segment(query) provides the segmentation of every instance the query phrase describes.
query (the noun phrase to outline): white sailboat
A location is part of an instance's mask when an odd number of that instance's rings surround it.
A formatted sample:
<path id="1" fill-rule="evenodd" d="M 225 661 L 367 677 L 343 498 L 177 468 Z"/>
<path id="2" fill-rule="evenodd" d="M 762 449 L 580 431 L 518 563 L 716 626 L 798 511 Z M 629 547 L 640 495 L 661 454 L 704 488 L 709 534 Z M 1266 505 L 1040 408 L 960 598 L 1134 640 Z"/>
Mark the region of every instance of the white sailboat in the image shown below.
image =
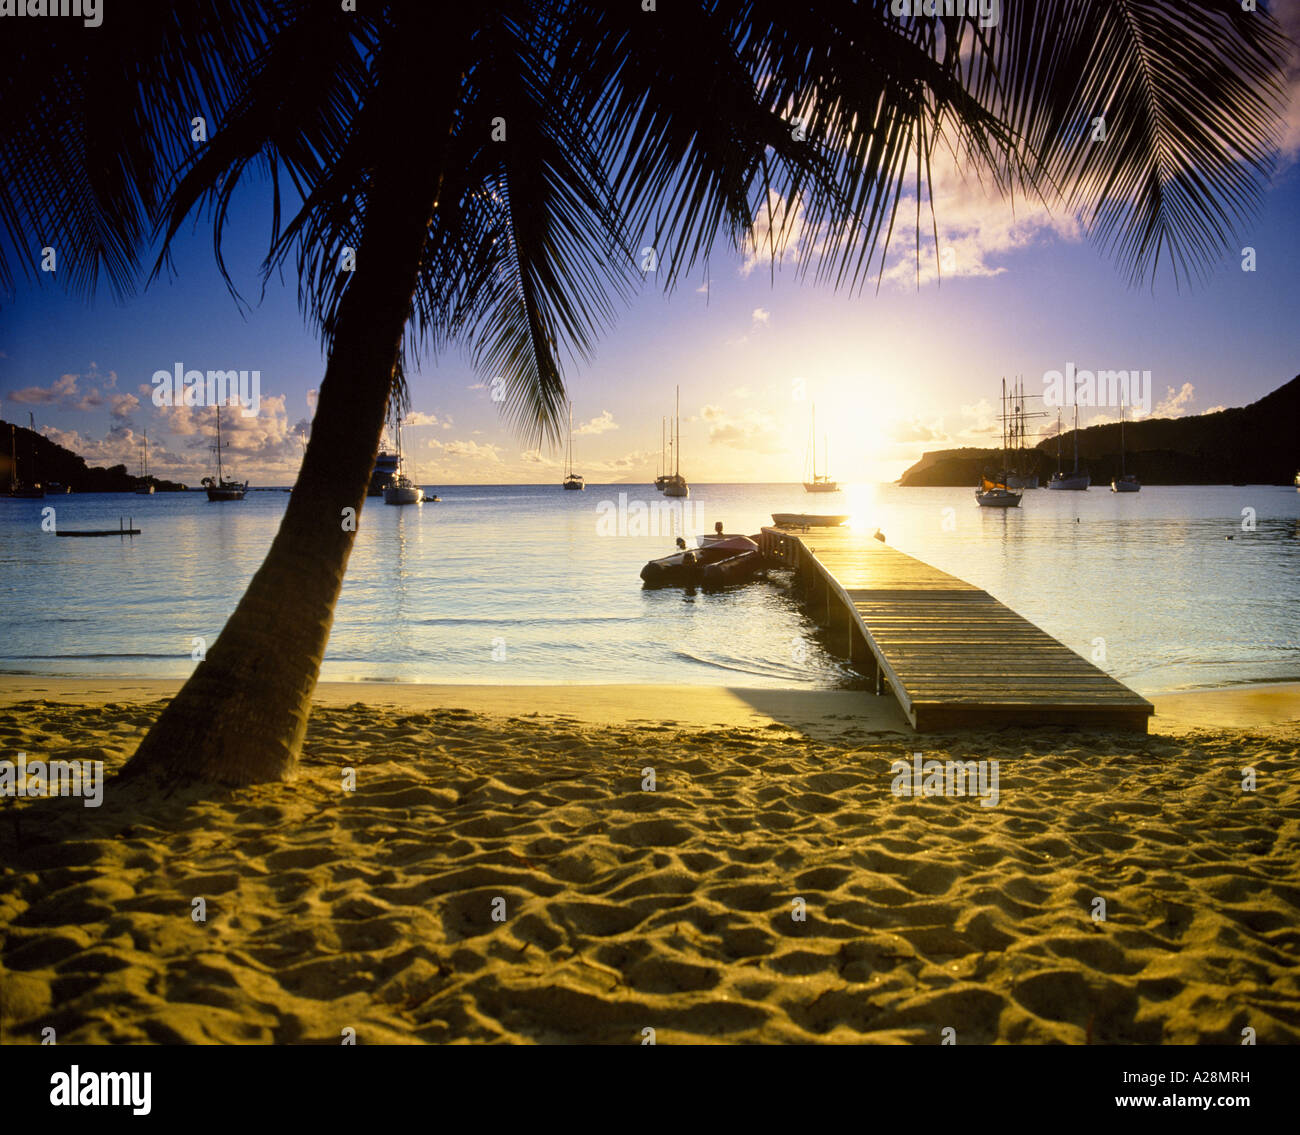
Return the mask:
<path id="1" fill-rule="evenodd" d="M 227 443 L 223 443 L 221 434 L 220 409 L 219 404 L 216 408 L 216 442 L 213 448 L 217 458 L 217 478 L 204 477 L 201 483 L 206 487 L 207 495 L 210 502 L 240 500 L 244 499 L 248 486 L 248 482 L 240 482 L 225 478 L 222 457 L 222 452 Z"/>
<path id="2" fill-rule="evenodd" d="M 675 462 L 674 471 L 672 475 L 665 478 L 663 488 L 665 496 L 677 498 L 689 497 L 689 487 L 687 481 L 680 473 L 680 385 L 677 389 L 675 426 L 676 442 L 673 451 Z"/>
<path id="3" fill-rule="evenodd" d="M 384 490 L 384 503 L 390 505 L 423 504 L 425 497 L 424 491 L 406 475 L 404 463 L 400 427 L 401 418 L 398 416 L 395 427 L 397 456 L 394 475 Z"/>
<path id="4" fill-rule="evenodd" d="M 572 402 L 569 406 L 568 437 L 566 456 L 565 473 L 563 484 L 564 490 L 575 490 L 580 491 L 585 489 L 585 482 L 583 477 L 573 471 L 572 450 Z"/>
<path id="5" fill-rule="evenodd" d="M 975 494 L 977 502 L 981 507 L 1002 508 L 1019 507 L 1022 497 L 1022 492 L 1012 491 L 1008 486 L 1008 478 L 1006 470 L 1007 456 L 1007 424 L 1005 379 L 1002 379 L 1002 448 L 1003 470 L 993 481 L 983 476 Z"/>
<path id="6" fill-rule="evenodd" d="M 1074 450 L 1074 467 L 1072 472 L 1064 473 L 1061 468 L 1060 437 L 1060 412 L 1058 407 L 1057 456 L 1057 470 L 1052 476 L 1047 485 L 1048 489 L 1055 490 L 1086 491 L 1090 485 L 1090 475 L 1079 468 L 1078 449 L 1078 407 L 1077 387 L 1074 393 L 1074 428 L 1073 432 Z"/>
<path id="7" fill-rule="evenodd" d="M 136 495 L 152 495 L 155 491 L 155 487 L 149 477 L 148 462 L 148 452 L 147 431 L 145 431 L 141 450 L 140 465 L 140 475 L 134 491 Z"/>
<path id="8" fill-rule="evenodd" d="M 1118 493 L 1140 492 L 1141 485 L 1135 474 L 1126 474 L 1124 467 L 1125 458 L 1124 447 L 1124 403 L 1121 395 L 1120 444 L 1121 450 L 1120 454 L 1121 462 L 1120 477 L 1111 481 L 1111 491 Z"/>
<path id="9" fill-rule="evenodd" d="M 810 435 L 810 466 L 812 479 L 803 483 L 806 492 L 815 493 L 836 493 L 840 491 L 838 483 L 829 478 L 829 465 L 828 444 L 824 437 L 824 454 L 826 461 L 826 471 L 822 475 L 817 473 L 815 438 L 815 402 L 812 407 L 812 413 Z"/>

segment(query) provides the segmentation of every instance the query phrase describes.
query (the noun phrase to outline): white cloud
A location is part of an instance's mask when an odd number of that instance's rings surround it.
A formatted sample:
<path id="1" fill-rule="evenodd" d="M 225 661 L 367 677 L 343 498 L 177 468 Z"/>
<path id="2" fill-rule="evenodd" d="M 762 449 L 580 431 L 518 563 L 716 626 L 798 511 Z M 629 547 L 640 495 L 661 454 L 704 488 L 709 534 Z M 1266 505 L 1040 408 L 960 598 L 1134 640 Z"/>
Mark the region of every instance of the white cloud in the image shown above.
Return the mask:
<path id="1" fill-rule="evenodd" d="M 110 405 L 110 412 L 113 418 L 125 419 L 140 406 L 140 401 L 136 396 L 129 393 L 112 394 L 109 399 Z"/>
<path id="2" fill-rule="evenodd" d="M 574 431 L 575 435 L 595 435 L 619 428 L 611 412 L 607 410 L 603 410 L 600 416 L 592 419 L 576 427 Z"/>
<path id="3" fill-rule="evenodd" d="M 995 262 L 1008 254 L 1052 238 L 1079 241 L 1085 235 L 1077 217 L 1063 212 L 1057 216 L 1042 202 L 1028 196 L 1018 196 L 1014 201 L 957 163 L 948 151 L 936 151 L 930 168 L 929 201 L 922 200 L 919 277 L 921 286 L 942 278 L 998 276 L 1008 270 L 1006 265 Z M 882 282 L 906 288 L 916 288 L 918 279 L 916 227 L 899 226 L 891 240 Z M 901 198 L 898 216 L 915 215 L 916 197 L 914 193 Z M 928 213 L 930 202 L 934 210 L 934 226 Z M 936 226 L 939 235 L 937 252 L 933 233 Z"/>
<path id="4" fill-rule="evenodd" d="M 753 408 L 748 408 L 738 416 L 731 415 L 716 405 L 705 405 L 701 411 L 701 417 L 709 426 L 709 440 L 711 444 L 717 444 L 752 452 L 773 454 L 784 452 L 785 447 L 781 439 L 775 420 L 768 414 Z"/>
<path id="5" fill-rule="evenodd" d="M 770 312 L 761 307 L 756 307 L 752 313 L 752 325 L 756 327 L 760 324 L 767 325 L 770 320 Z"/>
<path id="6" fill-rule="evenodd" d="M 1189 411 L 1191 404 L 1195 399 L 1194 385 L 1186 381 L 1177 392 L 1171 387 L 1166 387 L 1166 397 L 1157 404 L 1152 411 L 1151 417 L 1178 417 L 1185 416 Z"/>

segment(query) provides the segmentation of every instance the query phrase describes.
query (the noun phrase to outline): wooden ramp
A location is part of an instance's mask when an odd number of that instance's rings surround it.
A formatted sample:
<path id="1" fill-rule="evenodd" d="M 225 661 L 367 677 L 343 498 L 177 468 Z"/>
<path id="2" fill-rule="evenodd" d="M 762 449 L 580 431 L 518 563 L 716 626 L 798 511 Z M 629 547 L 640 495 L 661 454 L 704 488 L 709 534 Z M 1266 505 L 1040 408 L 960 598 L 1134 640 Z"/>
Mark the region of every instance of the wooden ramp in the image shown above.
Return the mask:
<path id="1" fill-rule="evenodd" d="M 1153 705 L 982 590 L 865 535 L 842 528 L 796 531 L 764 527 L 759 545 L 765 557 L 796 569 L 805 578 L 811 610 L 831 628 L 832 635 L 843 628 L 845 653 L 875 676 L 878 694 L 886 681 L 918 732 L 988 725 L 1080 725 L 1146 732 Z"/>

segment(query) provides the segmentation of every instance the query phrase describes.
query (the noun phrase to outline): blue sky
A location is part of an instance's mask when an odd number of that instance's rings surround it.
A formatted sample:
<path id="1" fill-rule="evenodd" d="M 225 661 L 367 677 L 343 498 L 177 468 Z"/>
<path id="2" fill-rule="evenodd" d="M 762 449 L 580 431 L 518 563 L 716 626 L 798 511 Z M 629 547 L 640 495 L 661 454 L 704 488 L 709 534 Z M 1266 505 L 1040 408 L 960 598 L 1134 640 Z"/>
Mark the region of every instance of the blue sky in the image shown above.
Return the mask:
<path id="1" fill-rule="evenodd" d="M 1153 289 L 1131 290 L 1121 271 L 1084 239 L 1073 219 L 1030 204 L 1014 211 L 951 168 L 939 170 L 934 192 L 946 273 L 937 284 L 933 246 L 923 245 L 924 278 L 918 291 L 909 232 L 895 239 L 885 284 L 855 295 L 817 286 L 735 254 L 714 256 L 706 296 L 701 275 L 665 298 L 651 277 L 586 367 L 566 367 L 576 417 L 575 463 L 591 482 L 646 482 L 656 474 L 662 414 L 671 413 L 675 385 L 682 391 L 682 470 L 693 482 L 796 480 L 803 476 L 811 403 L 830 446 L 830 473 L 844 481 L 894 479 L 926 449 L 994 443 L 999 379 L 1023 375 L 1030 394 L 1042 390 L 1044 373 L 1066 367 L 1151 370 L 1157 413 L 1173 416 L 1251 403 L 1300 372 L 1300 173 L 1293 139 L 1259 215 L 1236 243 L 1256 248 L 1257 271 L 1242 272 L 1240 255 L 1227 256 L 1207 283 L 1179 292 L 1165 269 Z M 241 312 L 218 277 L 205 224 L 176 244 L 176 273 L 119 305 L 105 288 L 90 304 L 66 295 L 54 283 L 25 283 L 0 313 L 0 417 L 25 424 L 30 411 L 43 433 L 99 464 L 135 463 L 140 435 L 148 430 L 155 473 L 194 484 L 206 471 L 210 411 L 155 407 L 149 379 L 160 368 L 259 370 L 262 408 L 255 418 L 234 417 L 230 437 L 235 473 L 258 484 L 292 484 L 325 359 L 296 307 L 294 280 L 272 280 L 262 301 L 257 273 L 266 239 L 266 195 L 254 187 L 238 198 L 227 238 L 226 258 L 252 308 Z M 526 453 L 501 416 L 481 378 L 455 353 L 410 374 L 415 419 L 403 432 L 416 474 L 424 484 L 545 482 L 560 479 L 563 452 Z M 1115 417 L 1115 410 L 1085 410 L 1083 424 Z"/>

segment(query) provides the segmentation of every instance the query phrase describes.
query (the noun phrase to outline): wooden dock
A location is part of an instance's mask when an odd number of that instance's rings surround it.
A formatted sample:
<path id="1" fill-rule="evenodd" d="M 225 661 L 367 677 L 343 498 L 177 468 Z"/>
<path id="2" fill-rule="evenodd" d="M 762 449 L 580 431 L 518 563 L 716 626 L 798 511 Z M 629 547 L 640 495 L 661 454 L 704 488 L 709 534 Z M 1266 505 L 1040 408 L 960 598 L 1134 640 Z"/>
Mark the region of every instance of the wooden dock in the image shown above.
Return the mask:
<path id="1" fill-rule="evenodd" d="M 828 627 L 833 641 L 843 632 L 843 652 L 875 679 L 878 695 L 887 684 L 917 732 L 999 725 L 1074 725 L 1146 732 L 1152 704 L 980 589 L 865 535 L 844 528 L 802 530 L 763 528 L 759 545 L 766 559 L 793 568 L 803 579 L 810 611 Z"/>

